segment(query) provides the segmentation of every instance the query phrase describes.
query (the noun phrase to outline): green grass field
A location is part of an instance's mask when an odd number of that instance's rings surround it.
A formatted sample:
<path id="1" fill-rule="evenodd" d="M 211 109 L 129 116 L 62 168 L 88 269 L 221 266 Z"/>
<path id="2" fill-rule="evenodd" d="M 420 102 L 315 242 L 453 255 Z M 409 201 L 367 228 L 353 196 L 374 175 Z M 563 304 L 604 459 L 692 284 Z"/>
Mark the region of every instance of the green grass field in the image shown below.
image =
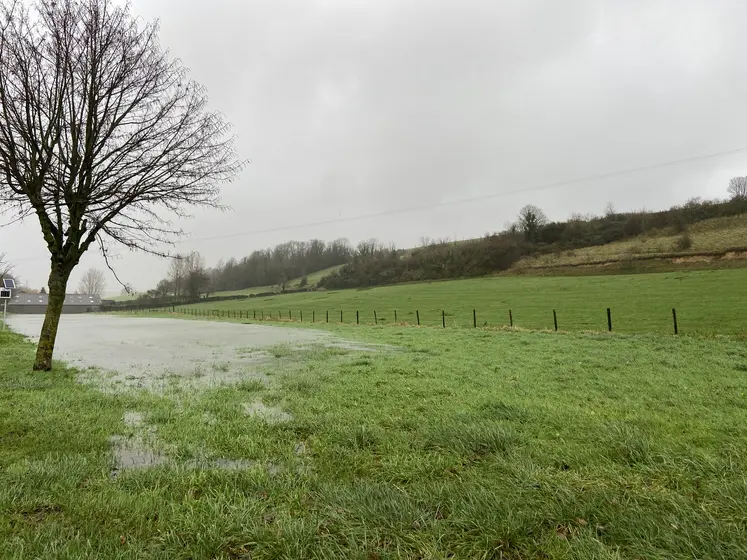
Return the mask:
<path id="1" fill-rule="evenodd" d="M 332 326 L 327 328 L 348 339 L 384 345 L 376 353 L 318 347 L 299 349 L 277 346 L 265 368 L 270 384 L 251 381 L 235 386 L 154 394 L 143 391 L 109 394 L 76 382 L 74 372 L 59 364 L 53 374 L 30 373 L 34 349 L 14 334 L 0 332 L 0 558 L 241 559 L 377 558 L 544 559 L 699 558 L 741 559 L 747 557 L 747 349 L 738 340 L 650 335 L 604 335 Z M 167 464 L 111 475 L 110 435 L 134 434 L 171 458 Z M 253 400 L 280 407 L 292 417 L 274 424 L 241 413 L 242 403 Z M 245 468 L 209 467 L 224 459 L 247 461 Z M 126 412 L 141 412 L 142 426 L 126 425 Z M 207 468 L 192 468 L 197 457 L 206 461 Z"/>
<path id="2" fill-rule="evenodd" d="M 238 301 L 198 304 L 192 307 L 202 311 L 214 309 L 223 311 L 264 312 L 265 317 L 288 317 L 288 311 L 298 321 L 302 311 L 306 322 L 311 321 L 313 311 L 317 321 L 324 321 L 329 310 L 331 322 L 339 322 L 341 309 L 345 323 L 354 322 L 357 310 L 363 323 L 373 323 L 375 310 L 381 323 L 393 322 L 395 309 L 399 322 L 416 323 L 415 311 L 420 311 L 421 325 L 442 325 L 441 311 L 445 309 L 447 327 L 473 326 L 472 310 L 477 309 L 478 325 L 501 326 L 509 323 L 509 308 L 513 313 L 515 326 L 531 329 L 549 329 L 554 327 L 552 311 L 557 311 L 560 330 L 607 330 L 606 308 L 612 309 L 614 331 L 623 332 L 673 332 L 672 308 L 677 308 L 680 332 L 706 334 L 742 334 L 747 332 L 747 310 L 743 291 L 747 283 L 747 268 L 653 274 L 600 276 L 596 277 L 496 277 L 337 291 L 320 291 Z"/>

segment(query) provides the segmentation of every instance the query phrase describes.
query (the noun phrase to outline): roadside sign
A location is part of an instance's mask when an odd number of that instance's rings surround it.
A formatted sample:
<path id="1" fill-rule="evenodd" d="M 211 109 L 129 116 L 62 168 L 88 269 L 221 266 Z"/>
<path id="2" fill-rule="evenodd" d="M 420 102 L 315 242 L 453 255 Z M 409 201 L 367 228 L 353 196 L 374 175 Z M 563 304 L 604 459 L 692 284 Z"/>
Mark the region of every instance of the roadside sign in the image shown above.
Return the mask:
<path id="1" fill-rule="evenodd" d="M 3 279 L 3 287 L 11 290 L 16 288 L 15 282 L 14 279 Z"/>
<path id="2" fill-rule="evenodd" d="M 2 288 L 1 290 L 0 288 L 0 299 L 10 299 L 11 297 L 11 290 Z"/>

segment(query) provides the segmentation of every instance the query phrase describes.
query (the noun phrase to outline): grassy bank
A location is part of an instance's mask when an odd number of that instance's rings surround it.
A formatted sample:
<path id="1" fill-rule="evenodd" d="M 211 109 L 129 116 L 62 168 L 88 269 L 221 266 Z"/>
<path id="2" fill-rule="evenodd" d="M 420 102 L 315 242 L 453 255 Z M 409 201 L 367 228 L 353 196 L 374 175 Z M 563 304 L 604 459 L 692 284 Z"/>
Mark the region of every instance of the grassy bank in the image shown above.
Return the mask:
<path id="1" fill-rule="evenodd" d="M 553 328 L 553 308 L 557 311 L 560 330 L 607 330 L 606 308 L 612 308 L 614 330 L 621 332 L 651 332 L 668 333 L 673 331 L 671 308 L 677 308 L 681 332 L 708 334 L 740 334 L 747 331 L 743 292 L 747 279 L 747 268 L 658 274 L 585 277 L 497 277 L 401 285 L 356 290 L 326 291 L 281 295 L 247 301 L 229 301 L 195 305 L 195 309 L 252 312 L 288 316 L 289 310 L 297 320 L 303 311 L 305 321 L 310 321 L 313 313 L 317 321 L 324 320 L 329 310 L 331 322 L 339 321 L 342 310 L 344 322 L 355 322 L 356 310 L 365 324 L 374 322 L 374 310 L 381 322 L 393 322 L 396 309 L 398 322 L 416 323 L 417 310 L 423 325 L 441 325 L 443 309 L 448 327 L 473 326 L 473 309 L 477 310 L 478 325 L 508 325 L 510 308 L 517 326 L 533 329 Z"/>
<path id="2" fill-rule="evenodd" d="M 375 353 L 333 347 L 275 348 L 262 367 L 270 384 L 253 381 L 196 392 L 175 386 L 163 395 L 135 391 L 110 395 L 76 382 L 74 373 L 61 366 L 52 374 L 30 374 L 33 348 L 11 333 L 0 334 L 0 558 L 560 558 L 744 558 L 747 554 L 747 486 L 744 479 L 747 457 L 747 350 L 737 341 L 635 335 L 567 335 L 459 330 L 333 327 L 336 335 L 382 345 Z M 164 461 L 154 467 L 113 472 L 110 436 L 132 436 Z M 269 406 L 270 415 L 243 415 L 247 402 Z"/>
<path id="3" fill-rule="evenodd" d="M 680 245 L 682 234 L 668 229 L 654 230 L 633 238 L 597 246 L 586 247 L 534 257 L 525 257 L 515 264 L 514 270 L 528 270 L 552 267 L 575 266 L 602 261 L 628 261 L 627 266 L 631 266 L 629 260 L 647 256 L 665 254 L 676 252 L 686 262 L 678 264 L 686 264 L 687 256 L 691 254 L 726 251 L 735 248 L 744 248 L 747 237 L 747 214 L 706 220 L 687 227 L 687 234 L 690 240 L 690 246 L 685 248 Z M 742 255 L 740 265 L 744 267 L 744 255 Z M 708 259 L 701 259 L 707 264 Z"/>

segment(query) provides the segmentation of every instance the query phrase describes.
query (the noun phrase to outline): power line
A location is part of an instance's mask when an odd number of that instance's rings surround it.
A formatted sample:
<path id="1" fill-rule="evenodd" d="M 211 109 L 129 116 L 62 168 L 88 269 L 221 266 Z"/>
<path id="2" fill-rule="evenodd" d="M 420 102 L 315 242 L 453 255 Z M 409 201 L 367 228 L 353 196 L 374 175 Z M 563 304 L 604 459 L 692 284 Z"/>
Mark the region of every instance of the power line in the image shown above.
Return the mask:
<path id="1" fill-rule="evenodd" d="M 571 179 L 504 191 L 500 193 L 490 193 L 449 201 L 443 201 L 378 212 L 306 223 L 203 237 L 186 239 L 175 244 L 182 245 L 190 242 L 205 241 L 263 234 L 309 227 L 321 226 L 380 217 L 455 205 L 525 193 L 553 189 L 574 184 L 609 178 L 644 171 L 659 169 L 692 162 L 705 160 L 747 152 L 747 146 L 730 150 L 710 153 L 674 160 L 602 173 Z M 14 263 L 48 260 L 48 257 L 40 258 L 32 258 L 17 259 Z"/>
<path id="2" fill-rule="evenodd" d="M 711 153 L 635 167 L 570 179 L 504 191 L 499 193 L 490 193 L 449 201 L 443 201 L 378 212 L 292 225 L 245 231 L 198 238 L 186 239 L 176 244 L 182 244 L 199 241 L 205 241 L 235 237 L 256 235 L 302 228 L 319 226 L 381 217 L 467 203 L 525 193 L 553 189 L 574 184 L 605 179 L 637 172 L 653 170 L 688 163 L 741 153 L 747 151 L 747 146 L 731 150 Z"/>

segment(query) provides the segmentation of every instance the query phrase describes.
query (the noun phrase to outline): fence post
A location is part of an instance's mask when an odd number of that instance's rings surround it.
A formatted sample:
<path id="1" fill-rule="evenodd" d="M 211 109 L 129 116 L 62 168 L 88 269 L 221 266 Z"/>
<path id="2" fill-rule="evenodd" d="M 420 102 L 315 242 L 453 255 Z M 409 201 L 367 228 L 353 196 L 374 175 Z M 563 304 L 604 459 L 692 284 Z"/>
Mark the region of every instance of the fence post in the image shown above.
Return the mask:
<path id="1" fill-rule="evenodd" d="M 253 317 L 256 321 L 256 310 L 253 310 Z"/>
<path id="2" fill-rule="evenodd" d="M 327 309 L 326 314 L 326 322 L 329 323 L 329 312 Z"/>
<path id="3" fill-rule="evenodd" d="M 394 313 L 394 321 L 395 323 L 398 322 L 397 315 L 397 311 L 395 308 Z"/>
<path id="4" fill-rule="evenodd" d="M 442 327 L 444 328 L 446 327 L 445 322 L 445 310 L 442 309 Z"/>
<path id="5" fill-rule="evenodd" d="M 343 320 L 343 312 L 341 309 L 340 314 L 340 323 L 341 323 L 345 322 Z"/>
<path id="6" fill-rule="evenodd" d="M 673 321 L 674 325 L 674 334 L 678 336 L 678 326 L 676 309 L 672 308 Z"/>
<path id="7" fill-rule="evenodd" d="M 613 329 L 612 324 L 612 320 L 611 309 L 607 307 L 608 330 L 610 332 L 612 332 Z"/>
<path id="8" fill-rule="evenodd" d="M 375 310 L 374 309 L 374 313 L 375 325 L 379 325 L 378 324 L 377 314 Z"/>
<path id="9" fill-rule="evenodd" d="M 290 309 L 288 314 L 289 320 L 292 320 L 292 312 Z"/>
<path id="10" fill-rule="evenodd" d="M 555 310 L 553 310 L 554 325 L 555 331 L 558 331 L 557 315 Z"/>
<path id="11" fill-rule="evenodd" d="M 312 323 L 316 322 L 315 321 L 315 311 L 312 311 Z"/>
<path id="12" fill-rule="evenodd" d="M 303 313 L 301 309 L 300 314 L 300 321 L 303 322 Z"/>
<path id="13" fill-rule="evenodd" d="M 416 311 L 417 325 L 420 326 L 420 319 L 419 312 L 417 309 Z"/>
<path id="14" fill-rule="evenodd" d="M 476 309 L 473 309 L 473 324 L 474 328 L 477 328 Z"/>
<path id="15" fill-rule="evenodd" d="M 509 313 L 510 327 L 513 327 L 513 320 L 512 311 L 513 310 L 509 309 Z"/>
<path id="16" fill-rule="evenodd" d="M 359 312 L 360 311 L 356 310 L 356 324 L 359 325 Z"/>

